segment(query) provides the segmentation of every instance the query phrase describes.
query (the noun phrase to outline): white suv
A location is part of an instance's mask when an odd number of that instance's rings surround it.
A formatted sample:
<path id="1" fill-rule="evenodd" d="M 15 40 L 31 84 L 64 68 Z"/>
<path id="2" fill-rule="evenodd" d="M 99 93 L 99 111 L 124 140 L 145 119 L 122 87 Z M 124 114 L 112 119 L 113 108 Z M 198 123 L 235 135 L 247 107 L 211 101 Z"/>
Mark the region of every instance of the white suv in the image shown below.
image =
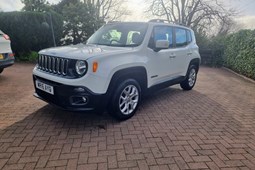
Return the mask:
<path id="1" fill-rule="evenodd" d="M 103 111 L 108 108 L 109 113 L 121 120 L 127 119 L 133 116 L 137 109 L 143 96 L 158 88 L 163 88 L 179 83 L 184 90 L 190 90 L 194 87 L 200 63 L 200 57 L 194 34 L 191 29 L 179 25 L 171 24 L 153 20 L 147 23 L 141 22 L 115 22 L 106 24 L 93 34 L 88 40 L 86 44 L 75 45 L 46 49 L 39 52 L 39 56 L 38 63 L 34 69 L 33 74 L 35 89 L 35 96 L 47 102 L 68 110 L 77 111 Z"/>

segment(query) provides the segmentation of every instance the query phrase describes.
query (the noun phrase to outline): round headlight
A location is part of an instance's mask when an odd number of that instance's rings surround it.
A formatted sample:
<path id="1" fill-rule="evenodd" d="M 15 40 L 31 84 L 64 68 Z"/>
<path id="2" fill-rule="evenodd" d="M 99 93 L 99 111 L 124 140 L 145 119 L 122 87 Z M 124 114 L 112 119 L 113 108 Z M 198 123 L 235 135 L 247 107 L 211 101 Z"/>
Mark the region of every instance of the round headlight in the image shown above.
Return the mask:
<path id="1" fill-rule="evenodd" d="M 77 61 L 76 64 L 76 71 L 79 76 L 83 76 L 86 72 L 87 70 L 87 66 L 85 61 Z"/>

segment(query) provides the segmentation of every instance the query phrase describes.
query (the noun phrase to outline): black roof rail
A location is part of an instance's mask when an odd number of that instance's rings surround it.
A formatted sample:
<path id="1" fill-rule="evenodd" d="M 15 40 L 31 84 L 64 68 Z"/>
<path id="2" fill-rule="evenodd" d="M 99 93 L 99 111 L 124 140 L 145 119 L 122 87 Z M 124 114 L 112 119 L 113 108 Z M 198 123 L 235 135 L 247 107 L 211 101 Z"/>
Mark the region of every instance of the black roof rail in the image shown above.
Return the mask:
<path id="1" fill-rule="evenodd" d="M 153 19 L 148 21 L 149 22 L 158 22 L 165 23 L 169 23 L 169 21 L 168 20 L 160 19 Z"/>
<path id="2" fill-rule="evenodd" d="M 107 24 L 120 23 L 122 21 L 108 21 Z"/>
<path id="3" fill-rule="evenodd" d="M 162 23 L 170 23 L 182 26 L 186 26 L 185 25 L 178 22 L 170 21 L 163 19 L 154 19 L 147 21 L 150 22 L 155 22 L 159 23 L 157 22 Z"/>

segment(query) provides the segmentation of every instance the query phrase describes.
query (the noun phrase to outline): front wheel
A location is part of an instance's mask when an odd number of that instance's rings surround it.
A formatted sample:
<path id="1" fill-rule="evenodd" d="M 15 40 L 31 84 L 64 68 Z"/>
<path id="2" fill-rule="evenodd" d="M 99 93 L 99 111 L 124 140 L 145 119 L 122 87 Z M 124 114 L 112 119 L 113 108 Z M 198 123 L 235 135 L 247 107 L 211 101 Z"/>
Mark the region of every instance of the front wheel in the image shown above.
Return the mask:
<path id="1" fill-rule="evenodd" d="M 0 75 L 2 73 L 4 69 L 2 67 L 0 70 Z"/>
<path id="2" fill-rule="evenodd" d="M 180 85 L 183 90 L 191 90 L 195 85 L 197 77 L 197 70 L 196 66 L 192 65 L 191 65 L 188 70 L 188 72 L 186 76 L 186 78 L 182 83 L 181 81 Z"/>
<path id="3" fill-rule="evenodd" d="M 132 79 L 127 79 L 119 84 L 119 85 L 115 91 L 111 102 L 110 112 L 113 116 L 119 120 L 126 120 L 132 117 L 135 113 L 140 103 L 141 99 L 141 89 L 139 84 L 136 80 Z"/>

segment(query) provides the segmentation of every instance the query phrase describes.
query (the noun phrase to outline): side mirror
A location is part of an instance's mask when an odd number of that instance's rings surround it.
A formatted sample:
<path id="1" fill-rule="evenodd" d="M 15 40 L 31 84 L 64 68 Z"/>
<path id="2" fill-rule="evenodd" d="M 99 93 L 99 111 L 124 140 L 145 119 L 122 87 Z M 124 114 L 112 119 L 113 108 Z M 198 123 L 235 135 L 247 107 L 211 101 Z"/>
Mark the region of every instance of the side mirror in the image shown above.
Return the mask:
<path id="1" fill-rule="evenodd" d="M 167 40 L 157 40 L 155 46 L 155 50 L 153 50 L 157 52 L 163 49 L 168 49 L 169 47 L 169 41 Z"/>

